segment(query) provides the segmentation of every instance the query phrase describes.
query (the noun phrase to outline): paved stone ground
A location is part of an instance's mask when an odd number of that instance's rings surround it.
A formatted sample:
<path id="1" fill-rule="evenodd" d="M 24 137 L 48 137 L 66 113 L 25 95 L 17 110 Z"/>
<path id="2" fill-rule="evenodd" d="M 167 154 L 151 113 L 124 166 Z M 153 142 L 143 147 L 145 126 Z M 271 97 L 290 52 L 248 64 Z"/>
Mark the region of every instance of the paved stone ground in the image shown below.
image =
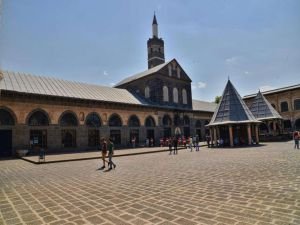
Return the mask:
<path id="1" fill-rule="evenodd" d="M 206 224 L 243 224 L 256 225 L 275 224 L 279 225 L 290 224 L 300 224 L 300 150 L 293 150 L 291 141 L 287 143 L 272 143 L 262 147 L 238 149 L 215 149 L 211 150 L 205 147 L 199 152 L 180 151 L 178 155 L 169 155 L 165 152 L 161 153 L 122 157 L 116 158 L 117 168 L 109 172 L 97 170 L 101 160 L 94 160 L 49 164 L 36 165 L 20 160 L 0 161 L 0 224 L 49 224 L 53 225 L 76 224 L 119 224 L 123 225 L 132 224 L 156 224 L 165 225 L 178 224 L 183 225 Z"/>

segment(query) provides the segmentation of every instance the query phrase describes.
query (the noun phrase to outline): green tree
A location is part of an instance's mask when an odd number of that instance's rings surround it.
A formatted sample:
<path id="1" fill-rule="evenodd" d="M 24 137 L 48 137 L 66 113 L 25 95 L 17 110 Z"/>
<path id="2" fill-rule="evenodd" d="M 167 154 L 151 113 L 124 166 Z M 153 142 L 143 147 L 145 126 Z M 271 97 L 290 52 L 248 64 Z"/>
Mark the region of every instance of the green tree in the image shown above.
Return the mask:
<path id="1" fill-rule="evenodd" d="M 221 98 L 221 96 L 216 96 L 215 99 L 215 103 L 218 104 L 220 102 Z"/>

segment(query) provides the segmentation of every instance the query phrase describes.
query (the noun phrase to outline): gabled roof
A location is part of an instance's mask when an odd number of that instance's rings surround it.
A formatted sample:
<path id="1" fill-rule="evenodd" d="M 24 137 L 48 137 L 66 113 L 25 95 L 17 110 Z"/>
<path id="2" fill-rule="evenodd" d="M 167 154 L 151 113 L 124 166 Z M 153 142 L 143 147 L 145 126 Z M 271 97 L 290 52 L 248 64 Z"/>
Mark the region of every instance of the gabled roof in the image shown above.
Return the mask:
<path id="1" fill-rule="evenodd" d="M 52 78 L 21 73 L 17 73 L 5 71 L 0 71 L 3 75 L 4 79 L 0 81 L 0 88 L 1 90 L 17 92 L 21 93 L 34 94 L 49 96 L 54 96 L 71 98 L 100 101 L 113 102 L 132 104 L 137 104 L 139 105 L 143 103 L 136 98 L 128 91 L 124 89 L 119 89 L 110 87 L 88 84 Z"/>
<path id="2" fill-rule="evenodd" d="M 179 64 L 175 58 L 169 61 L 151 68 L 147 70 L 131 76 L 124 79 L 115 85 L 114 87 L 118 87 L 124 84 L 129 83 L 131 82 L 147 76 L 149 76 L 158 72 L 170 63 L 174 61 L 179 65 L 182 71 L 186 74 L 185 72 Z M 188 79 L 190 80 L 189 76 Z"/>
<path id="3" fill-rule="evenodd" d="M 277 112 L 263 95 L 259 90 L 252 104 L 249 108 L 252 113 L 255 117 L 255 118 L 259 120 L 276 119 L 282 119 L 282 118 L 278 112 Z"/>
<path id="4" fill-rule="evenodd" d="M 267 91 L 262 92 L 264 96 L 266 95 L 278 93 L 287 91 L 296 89 L 300 89 L 300 84 L 296 84 L 298 85 L 294 85 L 280 88 Z M 243 97 L 243 99 L 247 99 L 252 98 L 256 96 L 256 94 L 249 94 L 251 95 L 247 95 Z"/>
<path id="5" fill-rule="evenodd" d="M 224 90 L 224 91 L 219 104 L 208 126 L 227 124 L 248 123 L 258 123 L 259 121 L 255 119 L 251 112 L 235 88 L 230 81 L 229 79 Z"/>

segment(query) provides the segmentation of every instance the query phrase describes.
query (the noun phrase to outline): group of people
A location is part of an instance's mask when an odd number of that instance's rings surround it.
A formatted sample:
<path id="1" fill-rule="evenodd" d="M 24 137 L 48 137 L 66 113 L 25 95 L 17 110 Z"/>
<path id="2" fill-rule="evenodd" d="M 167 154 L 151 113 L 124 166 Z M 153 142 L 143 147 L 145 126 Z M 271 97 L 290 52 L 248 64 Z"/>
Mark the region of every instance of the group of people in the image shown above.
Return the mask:
<path id="1" fill-rule="evenodd" d="M 184 138 L 179 138 L 175 136 L 174 137 L 170 137 L 165 139 L 165 143 L 167 143 L 169 148 L 169 154 L 172 154 L 172 150 L 174 154 L 178 154 L 178 145 L 182 145 L 186 148 L 189 148 L 192 152 L 194 147 L 197 150 L 195 151 L 199 151 L 200 147 L 199 141 L 200 141 L 198 136 L 191 136 L 188 138 L 182 137 Z M 161 142 L 161 146 L 165 146 L 162 144 L 162 140 Z"/>
<path id="2" fill-rule="evenodd" d="M 295 148 L 299 149 L 299 144 L 300 136 L 300 132 L 298 131 L 294 131 L 293 136 L 293 138 L 295 143 L 294 148 L 297 149 Z"/>
<path id="3" fill-rule="evenodd" d="M 102 138 L 101 141 L 101 149 L 103 165 L 104 166 L 100 167 L 100 170 L 102 170 L 106 168 L 106 164 L 107 162 L 108 170 L 112 170 L 112 167 L 116 168 L 116 164 L 112 161 L 112 158 L 114 154 L 114 144 L 112 139 L 110 138 L 109 137 L 108 141 L 104 138 Z M 108 156 L 108 161 L 106 160 L 106 156 Z"/>

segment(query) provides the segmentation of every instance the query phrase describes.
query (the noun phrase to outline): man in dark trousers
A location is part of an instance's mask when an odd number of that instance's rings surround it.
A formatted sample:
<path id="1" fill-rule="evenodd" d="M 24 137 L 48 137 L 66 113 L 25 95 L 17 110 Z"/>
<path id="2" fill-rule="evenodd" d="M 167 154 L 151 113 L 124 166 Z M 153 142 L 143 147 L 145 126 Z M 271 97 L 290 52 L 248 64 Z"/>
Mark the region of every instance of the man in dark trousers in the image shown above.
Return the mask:
<path id="1" fill-rule="evenodd" d="M 176 137 L 173 138 L 174 154 L 178 154 L 178 148 L 177 150 L 178 142 L 178 138 Z"/>

